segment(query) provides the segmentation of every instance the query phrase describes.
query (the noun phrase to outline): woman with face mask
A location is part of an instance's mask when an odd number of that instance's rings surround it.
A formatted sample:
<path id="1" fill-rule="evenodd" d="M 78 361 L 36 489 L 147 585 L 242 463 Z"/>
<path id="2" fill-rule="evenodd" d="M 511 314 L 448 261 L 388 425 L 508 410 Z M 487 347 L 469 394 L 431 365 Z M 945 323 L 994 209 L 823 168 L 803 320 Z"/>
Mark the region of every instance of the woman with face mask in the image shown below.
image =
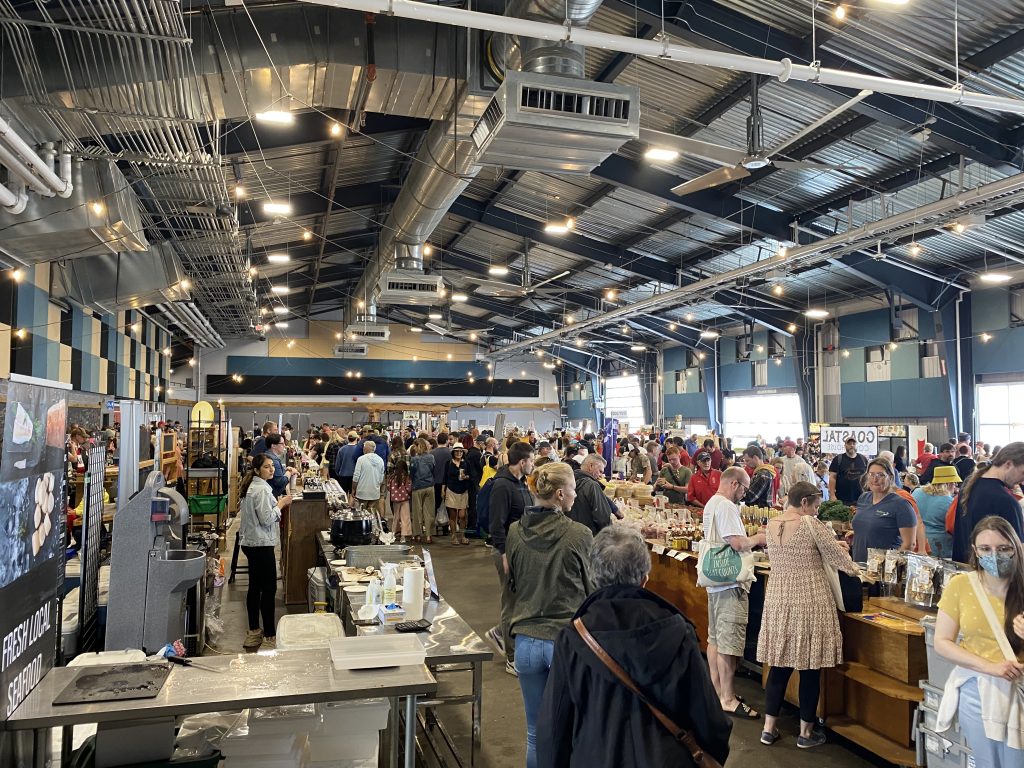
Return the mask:
<path id="1" fill-rule="evenodd" d="M 1024 583 L 1024 549 L 1012 526 L 1002 517 L 990 516 L 981 520 L 972 532 L 969 562 L 973 572 L 954 576 L 940 599 L 935 635 L 935 651 L 957 665 L 947 682 L 939 712 L 937 730 L 941 732 L 950 729 L 955 715 L 973 753 L 975 765 L 990 768 L 1007 768 L 1024 764 L 1024 695 L 1019 687 L 1024 676 Z"/>

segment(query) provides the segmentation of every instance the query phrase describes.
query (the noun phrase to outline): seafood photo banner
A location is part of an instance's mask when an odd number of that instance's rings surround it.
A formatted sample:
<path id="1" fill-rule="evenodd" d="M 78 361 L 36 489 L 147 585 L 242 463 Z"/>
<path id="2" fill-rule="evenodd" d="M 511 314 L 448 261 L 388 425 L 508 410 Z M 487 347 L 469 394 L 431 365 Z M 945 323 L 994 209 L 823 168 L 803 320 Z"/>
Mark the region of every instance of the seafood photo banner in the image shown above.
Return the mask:
<path id="1" fill-rule="evenodd" d="M 67 390 L 11 381 L 8 390 L 0 465 L 0 607 L 0 717 L 8 718 L 55 662 L 59 621 L 57 593 L 63 580 L 66 491 L 66 445 Z"/>

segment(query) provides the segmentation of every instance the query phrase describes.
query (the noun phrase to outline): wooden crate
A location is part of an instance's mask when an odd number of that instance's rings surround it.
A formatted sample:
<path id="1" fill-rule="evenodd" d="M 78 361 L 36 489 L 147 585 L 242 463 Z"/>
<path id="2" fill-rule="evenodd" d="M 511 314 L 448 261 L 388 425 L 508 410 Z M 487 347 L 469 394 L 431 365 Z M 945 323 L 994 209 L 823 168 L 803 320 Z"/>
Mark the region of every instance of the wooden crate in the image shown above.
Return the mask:
<path id="1" fill-rule="evenodd" d="M 659 555 L 651 551 L 652 565 L 647 588 L 679 609 L 695 626 L 702 650 L 706 650 L 708 631 L 708 614 L 707 593 L 705 589 L 697 586 L 696 579 L 696 556 L 678 560 L 666 554 Z"/>
<path id="2" fill-rule="evenodd" d="M 900 629 L 883 626 L 864 618 L 864 614 L 839 614 L 844 641 L 844 659 L 861 664 L 907 685 L 916 686 L 920 680 L 927 678 L 927 660 L 923 629 L 909 620 Z"/>

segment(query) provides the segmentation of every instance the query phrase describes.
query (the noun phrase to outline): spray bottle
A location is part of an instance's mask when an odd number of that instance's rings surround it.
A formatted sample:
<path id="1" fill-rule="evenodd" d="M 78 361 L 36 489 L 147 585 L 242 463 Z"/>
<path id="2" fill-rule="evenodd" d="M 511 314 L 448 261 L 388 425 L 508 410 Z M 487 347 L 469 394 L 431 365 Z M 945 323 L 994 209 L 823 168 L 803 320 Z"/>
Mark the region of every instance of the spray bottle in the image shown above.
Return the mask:
<path id="1" fill-rule="evenodd" d="M 391 608 L 397 606 L 397 564 L 393 563 L 387 563 L 383 565 L 384 578 L 383 583 L 383 604 L 387 607 Z"/>

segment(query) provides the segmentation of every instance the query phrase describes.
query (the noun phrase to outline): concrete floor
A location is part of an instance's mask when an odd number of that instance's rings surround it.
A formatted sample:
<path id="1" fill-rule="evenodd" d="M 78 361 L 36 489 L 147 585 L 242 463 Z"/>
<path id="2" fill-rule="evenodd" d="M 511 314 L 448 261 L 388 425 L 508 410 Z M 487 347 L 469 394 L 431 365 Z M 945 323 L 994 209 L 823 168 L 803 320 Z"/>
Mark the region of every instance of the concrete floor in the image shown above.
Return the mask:
<path id="1" fill-rule="evenodd" d="M 887 765 L 881 760 L 839 737 L 829 734 L 829 744 L 812 750 L 798 750 L 795 745 L 799 722 L 795 710 L 787 707 L 781 719 L 782 740 L 769 748 L 758 743 L 762 722 L 735 721 L 728 765 L 757 765 L 761 768 L 817 768 L 822 765 L 837 768 Z M 439 538 L 431 549 L 440 591 L 481 637 L 496 621 L 498 612 L 497 581 L 489 551 L 478 541 L 467 547 L 454 547 Z M 477 765 L 486 768 L 522 768 L 525 763 L 525 718 L 517 679 L 504 671 L 504 660 L 496 659 L 484 666 L 483 749 Z M 223 597 L 222 615 L 225 621 L 225 634 L 219 650 L 228 654 L 240 651 L 246 628 L 245 602 L 246 578 L 241 574 L 234 585 L 226 585 Z M 454 707 L 441 711 L 440 716 L 460 745 L 469 745 L 469 707 Z M 746 678 L 738 681 L 739 692 L 759 712 L 764 699 L 759 681 Z M 280 600 L 279 615 L 287 612 Z"/>

